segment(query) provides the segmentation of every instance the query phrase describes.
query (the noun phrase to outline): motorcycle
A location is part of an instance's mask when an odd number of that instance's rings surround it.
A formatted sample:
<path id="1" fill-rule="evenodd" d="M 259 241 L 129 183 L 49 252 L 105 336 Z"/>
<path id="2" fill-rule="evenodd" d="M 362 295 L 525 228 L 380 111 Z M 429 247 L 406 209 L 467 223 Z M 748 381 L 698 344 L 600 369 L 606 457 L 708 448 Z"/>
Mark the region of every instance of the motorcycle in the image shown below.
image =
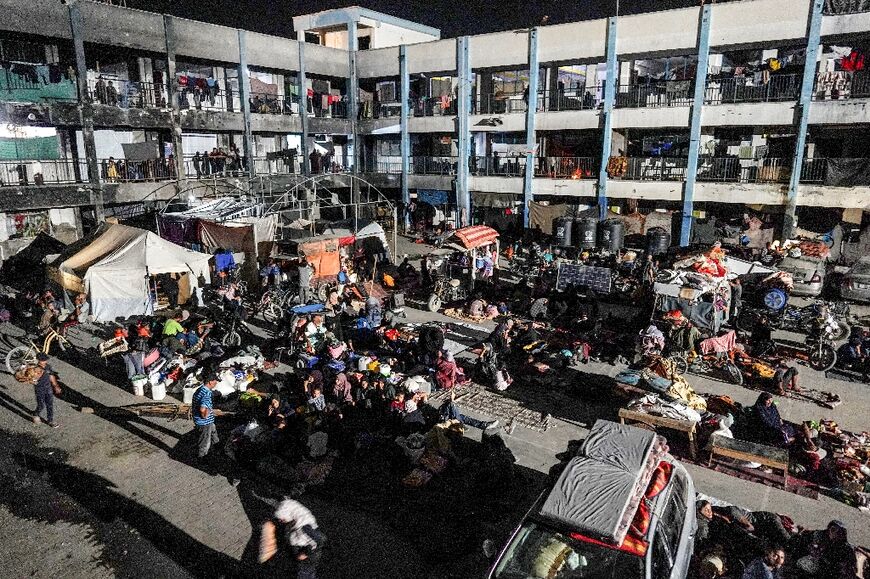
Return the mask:
<path id="1" fill-rule="evenodd" d="M 835 366 L 837 362 L 837 354 L 833 337 L 839 330 L 837 322 L 830 315 L 814 333 L 808 334 L 803 345 L 787 345 L 775 342 L 778 355 L 786 355 L 805 362 L 813 369 L 822 372 L 826 372 Z"/>
<path id="2" fill-rule="evenodd" d="M 848 320 L 849 312 L 849 305 L 843 302 L 830 302 L 816 301 L 802 307 L 791 305 L 786 305 L 779 314 L 773 316 L 770 310 L 764 309 L 748 308 L 741 312 L 736 321 L 736 328 L 744 332 L 751 332 L 761 316 L 765 316 L 771 329 L 779 329 L 801 333 L 810 333 L 817 320 L 829 317 L 833 319 L 835 326 L 830 334 L 833 341 L 839 341 L 847 337 L 851 330 Z"/>

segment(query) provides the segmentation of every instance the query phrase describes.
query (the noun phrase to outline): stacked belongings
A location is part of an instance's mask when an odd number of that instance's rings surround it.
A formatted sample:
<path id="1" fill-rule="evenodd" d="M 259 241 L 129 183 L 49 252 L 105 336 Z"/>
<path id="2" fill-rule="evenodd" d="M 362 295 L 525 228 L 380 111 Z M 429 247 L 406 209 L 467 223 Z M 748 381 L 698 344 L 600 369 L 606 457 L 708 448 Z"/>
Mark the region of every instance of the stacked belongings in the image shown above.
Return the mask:
<path id="1" fill-rule="evenodd" d="M 656 311 L 661 312 L 681 311 L 694 325 L 712 332 L 717 332 L 728 318 L 730 306 L 731 293 L 724 253 L 718 243 L 709 251 L 675 262 L 673 270 L 663 270 L 659 272 L 654 287 L 656 298 Z"/>

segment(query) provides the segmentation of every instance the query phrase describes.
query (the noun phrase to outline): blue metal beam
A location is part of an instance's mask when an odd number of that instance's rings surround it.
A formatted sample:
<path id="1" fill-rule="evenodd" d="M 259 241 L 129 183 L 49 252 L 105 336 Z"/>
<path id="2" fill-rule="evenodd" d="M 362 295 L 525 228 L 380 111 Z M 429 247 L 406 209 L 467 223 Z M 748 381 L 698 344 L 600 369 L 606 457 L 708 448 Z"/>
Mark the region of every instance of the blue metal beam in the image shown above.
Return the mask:
<path id="1" fill-rule="evenodd" d="M 307 80 L 305 62 L 305 41 L 298 42 L 299 56 L 299 70 L 297 78 L 301 126 L 302 133 L 300 151 L 301 159 L 300 166 L 302 175 L 310 175 L 310 170 L 308 144 L 308 127 L 307 94 Z M 304 31 L 302 29 L 301 33 L 304 39 Z"/>
<path id="2" fill-rule="evenodd" d="M 816 74 L 822 19 L 823 0 L 813 0 L 809 16 L 808 37 L 805 63 L 800 98 L 797 105 L 798 125 L 793 163 L 785 209 L 783 228 L 783 237 L 787 238 L 792 235 L 796 226 L 796 214 L 798 190 L 803 165 L 810 108 L 812 100 L 812 93 Z"/>
<path id="3" fill-rule="evenodd" d="M 532 190 L 534 175 L 536 137 L 535 122 L 537 107 L 539 80 L 538 45 L 538 28 L 529 29 L 528 46 L 529 78 L 526 123 L 526 162 L 523 195 L 523 224 L 525 229 L 530 226 L 530 206 L 533 199 L 533 194 Z"/>
<path id="4" fill-rule="evenodd" d="M 400 45 L 399 50 L 400 94 L 400 140 L 402 201 L 406 209 L 410 203 L 409 176 L 410 170 L 410 158 L 409 109 L 410 105 L 409 88 L 410 83 L 406 45 Z M 407 229 L 410 224 L 410 215 L 405 210 L 404 225 Z"/>
<path id="5" fill-rule="evenodd" d="M 469 158 L 471 141 L 470 122 L 472 74 L 470 63 L 470 41 L 468 36 L 457 37 L 457 46 L 458 98 L 457 109 L 458 151 L 456 189 L 458 214 L 457 219 L 457 226 L 461 227 L 471 222 L 471 197 L 469 189 Z"/>
<path id="6" fill-rule="evenodd" d="M 352 165 L 352 173 L 356 174 L 359 173 L 359 167 L 357 161 L 360 157 L 358 138 L 358 99 L 359 95 L 358 86 L 358 79 L 356 63 L 356 59 L 358 47 L 358 36 L 356 22 L 349 22 L 347 25 L 348 37 L 348 55 L 349 77 L 347 90 L 348 98 L 348 117 L 351 123 L 352 132 L 351 141 L 353 152 L 351 161 Z M 358 190 L 354 187 L 354 191 Z"/>
<path id="7" fill-rule="evenodd" d="M 612 116 L 615 100 L 615 96 L 618 77 L 616 47 L 617 17 L 609 17 L 608 22 L 606 44 L 606 75 L 604 87 L 604 98 L 601 123 L 603 135 L 602 140 L 602 149 L 598 185 L 598 202 L 600 219 L 604 219 L 607 214 L 607 175 L 606 170 L 611 153 L 612 141 Z"/>
<path id="8" fill-rule="evenodd" d="M 254 152 L 252 132 L 250 104 L 250 80 L 247 63 L 246 34 L 245 30 L 238 30 L 239 56 L 239 66 L 238 70 L 240 93 L 240 102 L 243 114 L 243 124 L 244 128 L 243 141 L 243 147 L 246 163 L 246 168 L 250 176 L 254 177 Z"/>
<path id="9" fill-rule="evenodd" d="M 694 194 L 700 148 L 701 122 L 707 76 L 709 58 L 712 5 L 708 3 L 702 7 L 700 14 L 698 41 L 698 60 L 696 69 L 695 82 L 690 121 L 690 138 L 686 176 L 683 192 L 682 214 L 680 232 L 680 245 L 684 247 L 689 244 L 691 233 Z"/>

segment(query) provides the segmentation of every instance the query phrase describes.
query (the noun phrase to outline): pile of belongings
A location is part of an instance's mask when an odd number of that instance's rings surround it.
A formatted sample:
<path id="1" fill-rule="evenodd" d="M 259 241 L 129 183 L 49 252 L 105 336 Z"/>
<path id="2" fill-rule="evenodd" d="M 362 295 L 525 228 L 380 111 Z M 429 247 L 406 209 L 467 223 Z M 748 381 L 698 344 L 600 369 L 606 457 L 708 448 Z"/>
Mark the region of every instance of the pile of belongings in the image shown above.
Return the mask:
<path id="1" fill-rule="evenodd" d="M 666 401 L 672 402 L 676 401 L 702 413 L 706 410 L 706 401 L 689 386 L 683 376 L 677 373 L 674 363 L 670 359 L 658 358 L 647 367 L 637 368 L 630 367 L 618 374 L 614 379 L 619 383 L 637 387 L 660 396 Z"/>
<path id="2" fill-rule="evenodd" d="M 453 438 L 462 438 L 464 430 L 462 424 L 457 420 L 447 420 L 432 427 L 425 435 L 419 434 L 412 434 L 407 437 L 399 437 L 395 440 L 414 467 L 402 480 L 403 484 L 414 489 L 427 484 L 435 474 L 441 473 L 447 468 L 449 461 L 448 457 L 452 455 Z"/>
<path id="3" fill-rule="evenodd" d="M 651 393 L 643 396 L 632 401 L 627 405 L 627 409 L 638 412 L 678 420 L 682 420 L 694 422 L 700 422 L 702 417 L 700 413 L 678 400 L 667 400 L 656 394 Z"/>

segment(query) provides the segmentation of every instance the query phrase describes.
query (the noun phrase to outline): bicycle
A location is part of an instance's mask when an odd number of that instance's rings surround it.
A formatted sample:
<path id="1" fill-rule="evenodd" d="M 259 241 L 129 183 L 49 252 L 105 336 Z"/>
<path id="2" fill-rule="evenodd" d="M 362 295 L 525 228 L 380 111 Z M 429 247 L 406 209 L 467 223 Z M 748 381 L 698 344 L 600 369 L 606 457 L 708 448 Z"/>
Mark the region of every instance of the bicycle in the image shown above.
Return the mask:
<path id="1" fill-rule="evenodd" d="M 42 353 L 49 354 L 52 344 L 56 342 L 61 351 L 65 352 L 68 346 L 72 346 L 68 339 L 62 335 L 53 328 L 49 328 L 43 339 L 43 343 L 41 349 L 31 338 L 29 346 L 18 346 L 9 351 L 5 360 L 7 370 L 14 375 L 17 370 L 25 365 L 37 365 L 37 354 Z"/>

